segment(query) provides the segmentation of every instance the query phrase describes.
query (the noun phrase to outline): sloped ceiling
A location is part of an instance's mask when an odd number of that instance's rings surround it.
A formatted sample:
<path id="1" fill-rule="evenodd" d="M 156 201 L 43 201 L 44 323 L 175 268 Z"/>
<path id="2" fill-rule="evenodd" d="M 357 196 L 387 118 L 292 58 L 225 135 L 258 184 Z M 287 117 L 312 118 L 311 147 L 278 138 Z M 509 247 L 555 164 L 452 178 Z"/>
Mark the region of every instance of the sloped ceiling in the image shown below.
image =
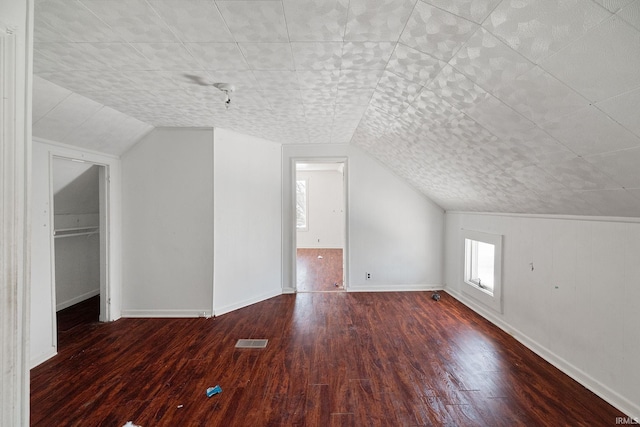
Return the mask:
<path id="1" fill-rule="evenodd" d="M 33 80 L 33 136 L 45 139 L 82 147 L 88 149 L 114 155 L 119 155 L 125 152 L 143 136 L 152 130 L 152 126 L 118 111 L 54 84 L 36 75 Z"/>
<path id="2" fill-rule="evenodd" d="M 232 0 L 36 0 L 34 72 L 45 80 L 152 126 L 209 126 L 222 127 L 284 143 L 351 143 L 363 148 L 447 210 L 630 216 L 640 215 L 640 0 Z M 236 86 L 230 109 L 225 110 L 223 94 L 213 86 L 202 86 L 197 83 L 227 82 Z"/>

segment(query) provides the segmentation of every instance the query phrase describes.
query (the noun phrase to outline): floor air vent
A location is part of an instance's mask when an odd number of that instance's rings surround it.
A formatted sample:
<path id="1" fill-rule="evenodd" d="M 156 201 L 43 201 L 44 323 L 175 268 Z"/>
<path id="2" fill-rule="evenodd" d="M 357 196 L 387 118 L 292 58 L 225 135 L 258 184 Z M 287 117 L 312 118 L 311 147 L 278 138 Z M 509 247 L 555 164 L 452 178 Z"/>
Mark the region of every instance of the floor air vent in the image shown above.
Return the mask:
<path id="1" fill-rule="evenodd" d="M 235 348 L 250 348 L 257 349 L 266 348 L 268 341 L 268 339 L 239 339 L 236 344 Z"/>

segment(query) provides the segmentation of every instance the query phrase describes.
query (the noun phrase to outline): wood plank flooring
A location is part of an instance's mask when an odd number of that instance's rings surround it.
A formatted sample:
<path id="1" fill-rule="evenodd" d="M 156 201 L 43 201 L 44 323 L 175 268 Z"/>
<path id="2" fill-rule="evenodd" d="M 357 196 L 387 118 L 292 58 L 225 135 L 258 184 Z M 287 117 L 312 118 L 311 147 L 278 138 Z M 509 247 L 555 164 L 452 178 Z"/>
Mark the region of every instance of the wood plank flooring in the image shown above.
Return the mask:
<path id="1" fill-rule="evenodd" d="M 298 248 L 296 258 L 297 292 L 328 292 L 343 291 L 343 249 L 311 248 Z"/>
<path id="2" fill-rule="evenodd" d="M 82 333 L 87 329 L 82 327 L 99 321 L 100 307 L 100 296 L 98 295 L 83 301 L 72 306 L 56 312 L 58 337 L 58 349 L 65 348 L 68 342 L 73 342 L 78 338 L 74 336 L 77 333 Z"/>
<path id="3" fill-rule="evenodd" d="M 428 292 L 394 293 L 341 293 L 286 294 L 213 319 L 123 319 L 107 324 L 88 324 L 58 355 L 31 371 L 31 426 L 122 426 L 129 420 L 141 426 L 585 426 L 615 425 L 615 418 L 622 414 L 445 293 L 437 303 Z M 269 338 L 266 350 L 234 349 L 235 342 L 242 338 Z M 206 388 L 219 384 L 224 392 L 207 399 Z"/>

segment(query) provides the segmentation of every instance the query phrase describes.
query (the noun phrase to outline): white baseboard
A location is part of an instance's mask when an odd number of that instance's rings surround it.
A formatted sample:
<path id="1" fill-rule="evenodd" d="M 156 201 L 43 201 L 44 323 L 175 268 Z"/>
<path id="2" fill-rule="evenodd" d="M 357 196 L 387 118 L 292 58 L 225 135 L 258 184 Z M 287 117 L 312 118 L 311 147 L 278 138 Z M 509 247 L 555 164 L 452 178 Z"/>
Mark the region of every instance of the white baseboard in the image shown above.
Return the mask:
<path id="1" fill-rule="evenodd" d="M 56 304 L 56 311 L 59 311 L 69 307 L 85 300 L 91 298 L 95 296 L 100 295 L 100 289 L 96 289 L 66 301 Z"/>
<path id="2" fill-rule="evenodd" d="M 150 310 L 122 310 L 121 317 L 126 318 L 186 318 L 211 317 L 212 314 L 211 310 L 195 309 L 173 310 L 175 309 L 152 309 Z"/>
<path id="3" fill-rule="evenodd" d="M 281 289 L 270 291 L 258 296 L 244 300 L 231 304 L 226 305 L 218 308 L 214 307 L 214 315 L 219 316 L 230 312 L 265 300 L 282 294 L 283 290 Z"/>
<path id="4" fill-rule="evenodd" d="M 32 369 L 48 360 L 57 355 L 57 351 L 55 347 L 51 346 L 48 350 L 48 351 L 40 355 L 35 358 L 30 360 L 30 369 Z"/>
<path id="5" fill-rule="evenodd" d="M 442 290 L 444 289 L 443 285 L 429 284 L 373 284 L 369 285 L 363 284 L 359 284 L 346 287 L 348 292 L 399 292 L 422 291 L 431 291 Z"/>
<path id="6" fill-rule="evenodd" d="M 296 293 L 296 289 L 295 288 L 287 287 L 285 288 L 283 288 L 282 293 L 285 294 L 294 294 Z"/>
<path id="7" fill-rule="evenodd" d="M 444 290 L 453 297 L 507 333 L 512 336 L 526 347 L 595 394 L 624 413 L 632 417 L 640 417 L 640 406 L 603 384 L 552 351 L 526 335 L 506 322 L 495 314 L 472 300 L 466 297 L 461 293 L 447 287 Z"/>

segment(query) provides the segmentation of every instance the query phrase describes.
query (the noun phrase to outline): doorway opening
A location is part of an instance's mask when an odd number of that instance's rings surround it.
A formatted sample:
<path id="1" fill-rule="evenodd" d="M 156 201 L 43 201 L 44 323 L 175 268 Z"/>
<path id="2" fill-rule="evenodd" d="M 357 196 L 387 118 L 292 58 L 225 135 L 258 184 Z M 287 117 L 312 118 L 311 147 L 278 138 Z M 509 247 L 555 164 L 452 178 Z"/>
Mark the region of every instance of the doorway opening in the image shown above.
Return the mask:
<path id="1" fill-rule="evenodd" d="M 79 160 L 53 156 L 52 161 L 51 193 L 53 234 L 54 293 L 53 298 L 57 341 L 55 345 L 58 349 L 65 346 L 65 342 L 86 325 L 107 319 L 107 215 L 107 175 L 106 166 Z"/>
<path id="2" fill-rule="evenodd" d="M 340 292 L 346 290 L 346 215 L 345 160 L 323 161 L 307 161 L 297 160 L 295 164 L 295 209 L 296 287 L 297 292 Z"/>

